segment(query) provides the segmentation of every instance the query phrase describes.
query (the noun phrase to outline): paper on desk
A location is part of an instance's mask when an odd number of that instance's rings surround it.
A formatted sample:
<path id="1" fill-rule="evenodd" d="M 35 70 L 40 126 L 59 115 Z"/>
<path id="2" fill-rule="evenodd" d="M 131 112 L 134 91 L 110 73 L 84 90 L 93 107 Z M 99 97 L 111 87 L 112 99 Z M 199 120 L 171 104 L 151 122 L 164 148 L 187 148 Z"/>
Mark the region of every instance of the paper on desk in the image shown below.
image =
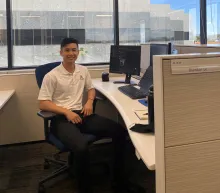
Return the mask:
<path id="1" fill-rule="evenodd" d="M 137 116 L 135 112 L 138 111 L 142 111 L 143 114 L 143 111 L 145 112 L 144 113 L 147 113 L 147 119 L 142 119 L 144 120 L 148 120 L 148 109 L 144 110 L 139 110 L 135 109 L 132 109 L 133 113 Z M 128 130 L 129 129 L 133 127 L 134 126 L 136 126 L 134 125 L 138 123 L 133 123 L 127 126 Z M 139 124 L 139 121 L 138 122 Z M 147 123 L 146 122 L 146 124 L 147 124 Z"/>
<path id="2" fill-rule="evenodd" d="M 140 120 L 147 120 L 148 118 L 148 112 L 145 110 L 135 110 L 134 112 Z"/>

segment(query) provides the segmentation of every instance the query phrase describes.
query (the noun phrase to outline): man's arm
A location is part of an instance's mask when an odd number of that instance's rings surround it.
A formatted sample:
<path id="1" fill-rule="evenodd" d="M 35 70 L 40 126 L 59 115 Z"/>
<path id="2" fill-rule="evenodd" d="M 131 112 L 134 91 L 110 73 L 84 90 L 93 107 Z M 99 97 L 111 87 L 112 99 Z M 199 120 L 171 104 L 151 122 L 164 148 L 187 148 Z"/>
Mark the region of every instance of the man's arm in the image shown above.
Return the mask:
<path id="1" fill-rule="evenodd" d="M 61 107 L 58 106 L 51 101 L 47 100 L 40 100 L 39 102 L 39 106 L 40 110 L 53 112 L 53 113 L 66 115 L 69 111 L 68 109 Z"/>
<path id="2" fill-rule="evenodd" d="M 88 116 L 92 114 L 93 112 L 93 102 L 95 98 L 95 90 L 94 88 L 90 88 L 92 89 L 88 90 L 88 98 L 86 104 L 85 104 L 83 109 L 81 113 L 85 114 L 84 115 L 84 116 Z"/>
<path id="3" fill-rule="evenodd" d="M 65 108 L 61 107 L 58 106 L 51 101 L 47 100 L 41 100 L 39 104 L 40 109 L 45 111 L 49 111 L 57 114 L 61 114 L 65 115 L 68 120 L 75 124 L 76 123 L 81 123 L 82 121 L 82 120 L 79 115 Z"/>
<path id="4" fill-rule="evenodd" d="M 47 75 L 46 75 L 43 80 L 39 94 L 38 98 L 39 102 L 39 106 L 40 110 L 49 111 L 57 114 L 61 114 L 65 115 L 68 120 L 74 123 L 79 123 L 82 121 L 80 117 L 75 113 L 65 108 L 57 106 L 56 104 L 52 102 L 52 96 L 54 92 L 56 81 L 53 76 Z"/>
<path id="5" fill-rule="evenodd" d="M 56 86 L 56 79 L 53 74 L 46 74 L 43 80 L 40 90 L 38 98 L 39 102 L 39 106 L 40 110 L 49 111 L 58 114 L 65 114 L 68 110 L 64 108 L 58 106 L 52 102 L 52 97 L 54 93 Z"/>
<path id="6" fill-rule="evenodd" d="M 85 88 L 88 93 L 88 96 L 86 104 L 85 104 L 81 113 L 85 114 L 84 115 L 84 116 L 88 116 L 92 114 L 93 112 L 93 102 L 95 98 L 95 90 L 92 84 L 91 76 L 90 75 L 88 69 L 87 70 L 86 75 Z"/>
<path id="7" fill-rule="evenodd" d="M 95 89 L 93 88 L 89 90 L 88 91 L 88 95 L 87 102 L 89 102 L 89 101 L 93 103 L 93 102 L 95 98 L 96 92 L 95 94 Z"/>

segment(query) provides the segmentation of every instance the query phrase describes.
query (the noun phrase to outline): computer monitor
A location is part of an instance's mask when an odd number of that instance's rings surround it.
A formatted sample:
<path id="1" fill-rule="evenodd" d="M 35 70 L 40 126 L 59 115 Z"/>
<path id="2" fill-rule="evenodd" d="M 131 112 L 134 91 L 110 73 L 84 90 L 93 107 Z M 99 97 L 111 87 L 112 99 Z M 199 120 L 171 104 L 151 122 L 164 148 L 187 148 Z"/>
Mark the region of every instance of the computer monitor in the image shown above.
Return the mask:
<path id="1" fill-rule="evenodd" d="M 149 87 L 153 84 L 153 66 L 149 66 L 142 77 L 138 84 L 138 86 L 139 86 L 141 90 L 144 90 L 148 95 L 148 91 Z"/>
<path id="2" fill-rule="evenodd" d="M 115 73 L 126 74 L 126 76 L 125 80 L 121 81 L 116 81 L 113 83 L 121 83 L 132 84 L 131 79 L 131 75 L 140 75 L 140 70 L 141 50 L 141 46 L 122 45 L 118 46 L 113 45 L 111 46 L 110 59 L 110 71 L 111 73 Z"/>
<path id="3" fill-rule="evenodd" d="M 150 66 L 153 66 L 153 56 L 156 55 L 166 55 L 170 53 L 171 53 L 171 46 L 168 46 L 168 44 L 150 44 Z"/>
<path id="4" fill-rule="evenodd" d="M 167 43 L 169 44 L 149 44 L 150 46 L 150 65 L 146 70 L 140 81 L 138 85 L 143 90 L 148 91 L 149 87 L 153 84 L 153 55 L 159 55 L 176 54 L 177 52 L 177 51 L 174 47 L 172 43 Z"/>

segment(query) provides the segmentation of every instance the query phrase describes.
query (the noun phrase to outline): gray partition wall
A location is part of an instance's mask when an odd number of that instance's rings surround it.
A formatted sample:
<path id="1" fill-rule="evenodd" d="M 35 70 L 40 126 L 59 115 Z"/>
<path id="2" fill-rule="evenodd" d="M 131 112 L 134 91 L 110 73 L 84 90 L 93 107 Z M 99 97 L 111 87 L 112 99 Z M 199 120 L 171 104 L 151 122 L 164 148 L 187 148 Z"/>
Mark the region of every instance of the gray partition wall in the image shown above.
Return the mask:
<path id="1" fill-rule="evenodd" d="M 220 192 L 220 115 L 220 54 L 215 54 L 195 54 L 167 56 L 158 56 L 154 57 L 154 71 L 155 109 L 156 165 L 156 181 L 157 193 L 215 193 Z"/>

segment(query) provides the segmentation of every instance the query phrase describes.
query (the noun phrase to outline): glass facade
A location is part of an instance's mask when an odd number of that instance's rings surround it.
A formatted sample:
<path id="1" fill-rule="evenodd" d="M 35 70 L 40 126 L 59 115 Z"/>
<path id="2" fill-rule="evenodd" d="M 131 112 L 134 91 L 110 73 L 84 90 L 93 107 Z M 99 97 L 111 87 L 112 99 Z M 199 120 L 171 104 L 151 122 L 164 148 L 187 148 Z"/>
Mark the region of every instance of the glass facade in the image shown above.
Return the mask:
<path id="1" fill-rule="evenodd" d="M 186 1 L 180 0 L 150 0 L 146 1 L 138 0 L 134 1 L 130 0 L 119 0 L 119 15 L 120 37 L 120 43 L 131 43 L 136 44 L 150 42 L 164 42 L 173 41 L 178 44 L 194 44 L 197 38 L 200 34 L 200 28 L 199 30 L 200 22 L 200 9 L 199 0 L 190 1 L 187 5 Z"/>
<path id="2" fill-rule="evenodd" d="M 207 1 L 207 35 L 207 40 L 209 44 L 219 44 L 220 40 L 220 20 L 219 16 L 220 12 L 220 0 L 214 0 L 216 1 L 208 0 Z"/>
<path id="3" fill-rule="evenodd" d="M 49 0 L 45 1 L 33 0 L 13 0 L 12 3 L 13 18 L 14 56 L 14 66 L 35 66 L 55 61 L 60 61 L 61 59 L 59 53 L 61 40 L 65 37 L 73 37 L 79 40 L 80 54 L 77 62 L 82 64 L 91 63 L 104 63 L 109 61 L 110 44 L 113 44 L 113 23 L 112 19 L 113 11 L 113 5 L 112 0 L 97 1 L 93 3 L 89 0 L 74 0 L 59 1 Z"/>
<path id="4" fill-rule="evenodd" d="M 7 30 L 6 21 L 6 2 L 4 1 L 0 1 L 0 68 L 3 67 L 7 67 L 8 63 L 7 46 L 7 32 L 6 28 Z"/>
<path id="5" fill-rule="evenodd" d="M 59 53 L 61 40 L 65 37 L 73 37 L 79 40 L 80 54 L 77 62 L 84 65 L 91 64 L 97 65 L 109 62 L 110 56 L 110 46 L 114 44 L 114 32 L 118 28 L 114 28 L 114 0 L 44 0 L 12 0 L 7 2 L 11 2 L 11 15 L 12 31 L 7 30 L 7 18 L 11 18 L 6 14 L 6 0 L 0 0 L 0 67 L 15 68 L 32 67 L 55 61 L 61 61 Z M 149 42 L 167 42 L 171 41 L 177 44 L 200 44 L 200 37 L 204 35 L 200 32 L 200 12 L 203 10 L 200 5 L 200 0 L 194 0 L 188 1 L 178 0 L 115 0 L 118 4 L 119 8 L 119 44 L 133 44 L 137 45 Z M 219 31 L 219 24 L 218 13 L 220 0 L 213 1 L 209 0 L 203 0 L 207 2 L 207 31 L 208 43 L 213 43 L 217 44 L 220 40 Z M 9 52 L 9 58 L 13 60 L 8 65 L 7 34 L 12 34 L 12 38 L 8 37 L 12 41 L 13 49 L 13 53 Z"/>

